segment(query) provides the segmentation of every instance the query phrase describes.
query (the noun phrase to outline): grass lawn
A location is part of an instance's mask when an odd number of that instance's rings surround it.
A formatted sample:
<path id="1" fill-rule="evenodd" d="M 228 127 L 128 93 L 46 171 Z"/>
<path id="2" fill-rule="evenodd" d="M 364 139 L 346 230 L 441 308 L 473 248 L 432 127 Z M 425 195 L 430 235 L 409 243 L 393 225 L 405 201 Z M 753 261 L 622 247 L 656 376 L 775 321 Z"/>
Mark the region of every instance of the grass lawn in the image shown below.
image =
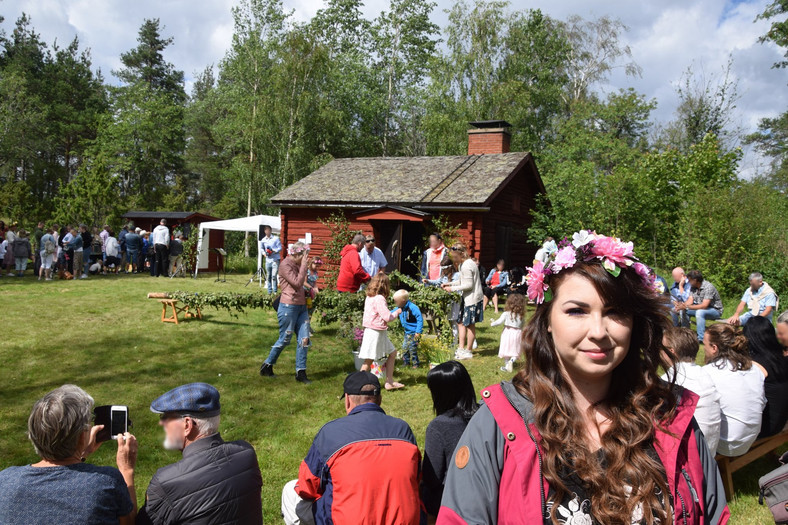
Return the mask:
<path id="1" fill-rule="evenodd" d="M 309 360 L 309 374 L 314 383 L 306 387 L 294 381 L 294 344 L 284 351 L 276 368 L 277 378 L 262 379 L 257 370 L 279 333 L 274 312 L 257 310 L 237 316 L 211 309 L 204 312 L 204 320 L 189 320 L 177 326 L 160 322 L 160 303 L 146 299 L 147 292 L 184 290 L 252 292 L 256 285 L 244 288 L 247 277 L 229 275 L 227 283 L 215 283 L 208 275 L 197 280 L 156 278 L 143 275 L 95 277 L 84 281 L 36 282 L 32 277 L 0 279 L 0 301 L 3 306 L 3 335 L 0 347 L 0 468 L 38 461 L 26 436 L 26 421 L 33 403 L 46 392 L 67 382 L 79 385 L 94 397 L 97 404 L 128 404 L 134 432 L 140 443 L 136 477 L 137 495 L 142 505 L 146 486 L 157 468 L 179 460 L 180 454 L 164 451 L 157 416 L 148 410 L 150 402 L 165 391 L 186 382 L 203 381 L 216 385 L 222 396 L 221 432 L 225 440 L 244 439 L 255 445 L 262 472 L 264 517 L 267 523 L 278 523 L 281 487 L 295 476 L 316 432 L 326 421 L 345 415 L 339 398 L 343 377 L 354 368 L 352 357 L 333 327 L 317 327 Z M 426 386 L 426 370 L 398 370 L 397 379 L 408 385 L 404 391 L 384 393 L 383 408 L 390 414 L 408 421 L 422 446 L 427 423 L 432 419 L 430 395 Z M 765 458 L 734 474 L 737 497 L 731 504 L 734 524 L 762 524 L 772 522 L 768 510 L 757 503 L 757 478 L 775 467 Z M 500 327 L 491 328 L 486 321 L 479 329 L 479 356 L 466 364 L 478 390 L 507 377 L 498 371 L 497 346 Z M 106 443 L 89 461 L 102 465 L 114 465 L 114 443 Z"/>

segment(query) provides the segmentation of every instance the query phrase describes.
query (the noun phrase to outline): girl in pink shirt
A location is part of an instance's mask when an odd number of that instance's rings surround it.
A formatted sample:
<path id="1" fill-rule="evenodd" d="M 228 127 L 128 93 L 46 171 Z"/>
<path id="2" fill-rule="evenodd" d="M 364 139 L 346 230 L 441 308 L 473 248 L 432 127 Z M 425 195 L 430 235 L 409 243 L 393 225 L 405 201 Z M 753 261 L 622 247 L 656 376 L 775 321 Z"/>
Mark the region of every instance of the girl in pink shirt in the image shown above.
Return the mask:
<path id="1" fill-rule="evenodd" d="M 386 357 L 386 375 L 385 390 L 393 390 L 404 387 L 404 385 L 393 380 L 393 375 L 396 358 L 396 349 L 389 339 L 387 333 L 387 323 L 397 318 L 401 311 L 398 307 L 395 311 L 389 311 L 387 301 L 390 291 L 390 284 L 389 279 L 384 273 L 378 273 L 370 282 L 367 288 L 363 321 L 364 332 L 361 347 L 359 351 L 359 358 L 364 359 L 364 363 L 361 368 L 362 371 L 369 371 L 374 360 L 381 360 Z"/>

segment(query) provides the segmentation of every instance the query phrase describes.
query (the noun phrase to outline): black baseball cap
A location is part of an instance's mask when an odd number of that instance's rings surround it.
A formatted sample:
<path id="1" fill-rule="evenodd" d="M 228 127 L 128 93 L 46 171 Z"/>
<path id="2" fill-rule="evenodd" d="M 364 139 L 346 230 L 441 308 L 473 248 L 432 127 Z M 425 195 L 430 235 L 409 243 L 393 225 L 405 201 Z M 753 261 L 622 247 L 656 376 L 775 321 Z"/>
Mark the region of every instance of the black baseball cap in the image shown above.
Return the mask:
<path id="1" fill-rule="evenodd" d="M 343 388 L 343 395 L 339 398 L 342 399 L 347 395 L 368 395 L 375 396 L 380 395 L 381 391 L 380 383 L 377 377 L 369 371 L 358 371 L 348 375 L 344 381 Z M 362 389 L 369 385 L 374 385 L 374 391 L 362 391 Z"/>

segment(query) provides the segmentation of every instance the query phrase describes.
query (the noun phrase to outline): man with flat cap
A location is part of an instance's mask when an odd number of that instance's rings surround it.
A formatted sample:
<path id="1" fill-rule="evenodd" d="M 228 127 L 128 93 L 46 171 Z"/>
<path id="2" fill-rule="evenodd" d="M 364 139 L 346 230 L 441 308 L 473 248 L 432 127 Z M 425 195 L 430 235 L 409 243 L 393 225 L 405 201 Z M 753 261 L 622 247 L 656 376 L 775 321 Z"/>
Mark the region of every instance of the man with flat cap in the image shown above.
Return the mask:
<path id="1" fill-rule="evenodd" d="M 387 415 L 381 408 L 381 388 L 377 377 L 369 371 L 351 373 L 344 381 L 344 405 L 347 416 L 328 423 L 319 431 L 306 457 L 300 467 L 298 479 L 285 484 L 282 497 L 282 514 L 287 525 L 304 524 L 333 524 L 340 525 L 364 523 L 372 525 L 418 524 L 420 507 L 418 490 L 420 454 L 414 435 L 406 422 Z"/>
<path id="2" fill-rule="evenodd" d="M 145 504 L 138 514 L 136 524 L 242 524 L 259 525 L 263 524 L 261 500 L 262 479 L 255 451 L 251 445 L 244 441 L 224 442 L 218 431 L 220 416 L 219 392 L 211 385 L 204 383 L 193 383 L 177 387 L 154 400 L 150 407 L 151 411 L 160 415 L 159 423 L 165 431 L 164 449 L 181 450 L 183 456 L 180 461 L 159 469 L 153 477 L 147 490 Z"/>

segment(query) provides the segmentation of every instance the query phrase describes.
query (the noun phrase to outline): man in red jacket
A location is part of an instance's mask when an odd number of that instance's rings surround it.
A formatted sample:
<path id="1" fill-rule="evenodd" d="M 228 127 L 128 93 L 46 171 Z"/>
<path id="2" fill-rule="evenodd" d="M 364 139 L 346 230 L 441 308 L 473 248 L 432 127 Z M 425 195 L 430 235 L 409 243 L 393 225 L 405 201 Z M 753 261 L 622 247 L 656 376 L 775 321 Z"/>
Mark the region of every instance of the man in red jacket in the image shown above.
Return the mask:
<path id="1" fill-rule="evenodd" d="M 356 234 L 353 238 L 352 242 L 344 247 L 341 252 L 341 260 L 337 284 L 337 290 L 343 292 L 357 292 L 360 288 L 362 284 L 370 280 L 371 276 L 362 268 L 359 252 L 364 248 L 365 236 L 361 234 Z"/>

